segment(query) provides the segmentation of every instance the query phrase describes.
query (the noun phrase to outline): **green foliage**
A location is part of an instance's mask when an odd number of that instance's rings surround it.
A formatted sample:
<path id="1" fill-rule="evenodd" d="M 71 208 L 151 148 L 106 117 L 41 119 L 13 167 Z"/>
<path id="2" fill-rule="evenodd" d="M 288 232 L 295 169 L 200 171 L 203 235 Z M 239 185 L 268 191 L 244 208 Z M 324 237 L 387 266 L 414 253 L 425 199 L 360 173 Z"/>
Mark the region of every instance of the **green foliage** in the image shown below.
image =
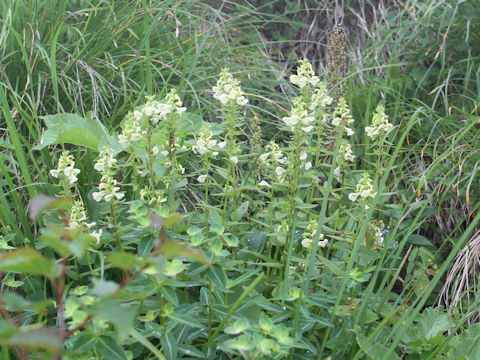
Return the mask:
<path id="1" fill-rule="evenodd" d="M 478 163 L 478 4 L 474 1 L 387 2 L 381 4 L 345 2 L 345 17 L 337 18 L 329 1 L 246 2 L 106 1 L 86 7 L 82 2 L 31 1 L 2 2 L 0 98 L 0 126 L 6 131 L 0 142 L 0 341 L 3 358 L 125 359 L 238 358 L 243 359 L 380 358 L 397 359 L 478 358 L 477 296 L 475 287 L 465 288 L 447 273 L 451 264 L 475 253 L 479 220 Z M 285 71 L 299 54 L 321 59 L 313 65 L 302 59 L 296 72 Z M 333 47 L 332 24 L 344 24 L 334 31 L 349 40 Z M 462 273 L 473 284 L 478 276 L 473 265 Z M 327 74 L 335 62 L 340 67 L 333 77 Z M 354 72 L 346 73 L 347 54 Z"/>

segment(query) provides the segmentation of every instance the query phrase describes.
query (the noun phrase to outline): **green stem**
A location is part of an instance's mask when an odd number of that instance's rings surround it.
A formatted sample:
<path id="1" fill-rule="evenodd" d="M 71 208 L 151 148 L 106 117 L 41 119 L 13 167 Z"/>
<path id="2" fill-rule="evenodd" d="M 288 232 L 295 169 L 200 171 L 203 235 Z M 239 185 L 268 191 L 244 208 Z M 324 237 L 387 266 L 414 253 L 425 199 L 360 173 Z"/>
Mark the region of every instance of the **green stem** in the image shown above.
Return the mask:
<path id="1" fill-rule="evenodd" d="M 209 338 L 208 342 L 205 344 L 204 349 L 205 351 L 213 343 L 216 337 L 224 327 L 229 319 L 242 303 L 251 291 L 257 286 L 260 281 L 264 278 L 265 274 L 261 273 L 245 290 L 232 306 L 226 315 L 221 322 L 217 327 L 215 331 Z"/>

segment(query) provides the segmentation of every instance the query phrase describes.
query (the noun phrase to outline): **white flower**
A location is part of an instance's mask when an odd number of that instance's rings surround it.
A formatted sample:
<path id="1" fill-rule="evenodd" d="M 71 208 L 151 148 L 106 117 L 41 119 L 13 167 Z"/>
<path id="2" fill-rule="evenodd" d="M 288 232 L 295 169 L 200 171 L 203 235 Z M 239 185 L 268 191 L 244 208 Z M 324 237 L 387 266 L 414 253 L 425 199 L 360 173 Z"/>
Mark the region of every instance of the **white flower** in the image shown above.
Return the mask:
<path id="1" fill-rule="evenodd" d="M 338 165 L 334 171 L 334 174 L 338 179 L 341 175 L 341 169 Z"/>
<path id="2" fill-rule="evenodd" d="M 349 199 L 353 202 L 357 200 L 359 196 L 360 197 L 365 199 L 369 197 L 373 198 L 376 194 L 377 193 L 373 191 L 373 186 L 370 178 L 367 172 L 364 172 L 361 179 L 360 180 L 356 187 L 356 192 L 351 193 L 348 195 Z"/>
<path id="3" fill-rule="evenodd" d="M 207 176 L 208 175 L 205 174 L 201 175 L 197 177 L 197 181 L 200 183 L 204 183 L 206 181 L 207 177 Z"/>
<path id="4" fill-rule="evenodd" d="M 186 111 L 186 107 L 177 107 L 176 112 L 179 116 L 180 115 L 182 114 Z"/>
<path id="5" fill-rule="evenodd" d="M 299 61 L 299 65 L 297 68 L 297 75 L 290 75 L 290 82 L 295 85 L 299 86 L 301 88 L 305 87 L 308 83 L 312 86 L 316 86 L 319 81 L 318 77 L 314 75 L 314 70 L 313 72 L 312 65 L 305 59 Z"/>
<path id="6" fill-rule="evenodd" d="M 302 150 L 300 153 L 299 158 L 299 159 L 303 161 L 304 159 L 305 161 L 307 157 L 307 153 L 306 152 Z"/>
<path id="7" fill-rule="evenodd" d="M 236 156 L 231 156 L 230 159 L 234 164 L 238 164 L 238 157 Z"/>
<path id="8" fill-rule="evenodd" d="M 94 168 L 96 171 L 101 172 L 105 170 L 105 164 L 102 162 L 97 162 L 96 164 L 95 162 Z"/>
<path id="9" fill-rule="evenodd" d="M 89 234 L 92 236 L 97 239 L 96 240 L 97 244 L 100 243 L 100 239 L 103 231 L 103 229 L 98 230 L 100 231 L 95 231 Z"/>
<path id="10" fill-rule="evenodd" d="M 58 169 L 52 169 L 51 171 L 50 169 L 50 173 L 54 178 L 58 178 L 60 173 L 60 170 Z"/>
<path id="11" fill-rule="evenodd" d="M 310 248 L 313 243 L 313 240 L 309 238 L 306 238 L 302 240 L 301 243 L 304 248 Z"/>
<path id="12" fill-rule="evenodd" d="M 137 110 L 135 110 L 133 114 L 133 115 L 135 119 L 136 120 L 138 121 L 142 119 L 143 115 L 142 112 L 141 112 Z"/>
<path id="13" fill-rule="evenodd" d="M 224 149 L 226 145 L 226 141 L 221 141 L 223 142 L 218 143 L 218 148 L 220 149 Z"/>
<path id="14" fill-rule="evenodd" d="M 314 127 L 315 126 L 305 126 L 307 127 L 302 127 L 302 130 L 306 133 L 308 133 L 312 131 Z"/>
<path id="15" fill-rule="evenodd" d="M 310 162 L 306 162 L 305 165 L 305 170 L 307 171 L 311 169 L 312 167 L 312 163 Z"/>
<path id="16" fill-rule="evenodd" d="M 355 134 L 355 133 L 351 128 L 347 127 L 345 127 L 345 128 L 347 135 L 347 136 L 351 136 Z"/>
<path id="17" fill-rule="evenodd" d="M 276 173 L 278 177 L 280 177 L 284 174 L 286 170 L 283 168 L 279 166 L 277 166 L 275 170 Z"/>
<path id="18" fill-rule="evenodd" d="M 57 169 L 50 170 L 50 175 L 54 177 L 68 182 L 69 185 L 73 185 L 78 180 L 77 176 L 81 171 L 75 167 L 75 163 L 73 155 L 68 153 L 70 152 L 66 151 L 62 153 L 58 161 L 58 165 Z"/>
<path id="19" fill-rule="evenodd" d="M 215 86 L 211 87 L 214 93 L 214 98 L 220 101 L 225 106 L 230 100 L 240 106 L 244 106 L 248 103 L 248 99 L 246 99 L 239 85 L 239 81 L 233 78 L 233 77 L 226 68 L 221 71 L 220 77 Z"/>
<path id="20" fill-rule="evenodd" d="M 159 153 L 159 149 L 158 146 L 154 146 L 152 149 L 152 155 L 157 155 Z M 167 154 L 168 156 L 168 152 L 167 150 Z"/>
<path id="21" fill-rule="evenodd" d="M 374 139 L 381 134 L 385 135 L 389 133 L 394 127 L 388 122 L 388 116 L 385 114 L 383 105 L 378 105 L 375 112 L 373 116 L 372 125 L 365 128 L 367 134 L 370 138 Z"/>
<path id="22" fill-rule="evenodd" d="M 259 186 L 267 187 L 270 188 L 271 186 L 267 181 L 263 180 L 259 183 Z"/>
<path id="23" fill-rule="evenodd" d="M 106 192 L 102 190 L 102 191 L 97 192 L 93 192 L 92 195 L 93 199 L 98 202 L 102 200 L 105 193 Z"/>

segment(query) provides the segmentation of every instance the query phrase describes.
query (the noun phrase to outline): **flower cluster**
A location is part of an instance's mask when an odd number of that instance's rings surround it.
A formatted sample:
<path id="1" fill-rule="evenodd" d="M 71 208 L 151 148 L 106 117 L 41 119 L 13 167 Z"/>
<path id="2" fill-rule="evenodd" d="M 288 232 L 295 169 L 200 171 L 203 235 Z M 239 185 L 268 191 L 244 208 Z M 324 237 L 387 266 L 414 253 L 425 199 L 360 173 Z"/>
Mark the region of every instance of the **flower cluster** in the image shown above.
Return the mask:
<path id="1" fill-rule="evenodd" d="M 259 156 L 259 159 L 268 170 L 268 172 L 272 181 L 277 180 L 280 182 L 284 182 L 286 175 L 286 170 L 281 166 L 286 163 L 287 159 L 284 155 L 282 150 L 280 150 L 279 146 L 273 139 L 265 148 L 269 151 Z M 266 180 L 262 180 L 258 185 L 266 187 L 271 187 L 270 183 Z"/>
<path id="2" fill-rule="evenodd" d="M 354 135 L 354 131 L 347 126 L 354 122 L 347 103 L 344 98 L 340 98 L 336 107 L 334 111 L 334 119 L 332 120 L 332 124 L 337 127 L 343 124 L 345 132 L 349 136 Z"/>
<path id="3" fill-rule="evenodd" d="M 392 130 L 393 126 L 388 121 L 388 117 L 383 110 L 385 110 L 383 105 L 378 105 L 374 114 L 371 126 L 367 126 L 365 129 L 367 136 L 373 139 L 377 138 L 381 135 L 386 135 Z"/>
<path id="4" fill-rule="evenodd" d="M 364 172 L 361 179 L 360 180 L 356 187 L 356 192 L 353 192 L 348 195 L 348 197 L 352 202 L 356 201 L 358 197 L 365 199 L 369 197 L 373 198 L 376 194 L 376 192 L 374 192 L 372 182 L 368 173 L 369 172 Z"/>
<path id="5" fill-rule="evenodd" d="M 183 104 L 180 98 L 180 97 L 175 89 L 171 89 L 165 98 L 167 107 L 170 111 L 169 112 L 175 113 L 179 115 L 183 114 L 186 110 L 186 107 L 181 106 L 183 105 Z"/>
<path id="6" fill-rule="evenodd" d="M 309 108 L 310 110 L 314 110 L 319 108 L 324 109 L 329 105 L 332 103 L 333 99 L 332 97 L 328 95 L 328 91 L 326 86 L 323 82 L 319 82 L 321 83 L 318 83 L 317 87 L 314 91 L 311 98 L 311 102 Z"/>
<path id="7" fill-rule="evenodd" d="M 118 135 L 118 139 L 120 143 L 124 146 L 128 146 L 135 142 L 141 140 L 145 132 L 144 130 L 142 133 L 141 127 L 137 118 L 135 117 L 133 112 L 129 112 L 127 115 L 123 124 L 123 128 L 122 133 Z"/>
<path id="8" fill-rule="evenodd" d="M 86 222 L 87 218 L 85 210 L 83 204 L 80 200 L 75 200 L 72 205 L 70 209 L 69 220 L 69 226 L 71 229 L 84 227 L 89 229 L 96 225 L 96 222 L 88 223 Z"/>
<path id="9" fill-rule="evenodd" d="M 248 103 L 248 99 L 244 96 L 242 91 L 239 85 L 240 84 L 238 80 L 234 79 L 227 68 L 223 68 L 221 72 L 220 77 L 216 84 L 212 89 L 214 93 L 214 98 L 220 101 L 224 105 L 228 103 L 228 102 L 232 102 L 240 106 L 244 106 Z"/>
<path id="10" fill-rule="evenodd" d="M 78 180 L 77 176 L 80 172 L 80 169 L 75 168 L 75 164 L 73 155 L 66 151 L 62 153 L 59 159 L 57 169 L 50 170 L 50 173 L 54 178 L 58 178 L 62 181 L 66 181 L 68 185 L 73 185 Z"/>
<path id="11" fill-rule="evenodd" d="M 307 59 L 303 59 L 299 61 L 300 66 L 297 69 L 297 75 L 290 75 L 290 82 L 299 87 L 304 88 L 308 83 L 312 86 L 316 86 L 319 81 L 318 76 L 315 76 L 312 66 Z"/>
<path id="12" fill-rule="evenodd" d="M 147 120 L 153 124 L 157 124 L 160 120 L 166 120 L 168 115 L 171 113 L 181 114 L 186 111 L 186 107 L 182 107 L 182 103 L 175 89 L 172 89 L 167 95 L 165 102 L 156 101 L 153 96 L 146 97 L 146 103 L 139 109 L 134 111 L 133 115 L 136 120 L 140 122 Z"/>
<path id="13" fill-rule="evenodd" d="M 92 193 L 94 200 L 98 202 L 103 199 L 107 202 L 111 202 L 114 199 L 120 200 L 124 198 L 125 194 L 119 191 L 121 187 L 117 186 L 117 181 L 113 178 L 116 172 L 117 160 L 113 156 L 112 149 L 106 147 L 100 152 L 99 157 L 94 167 L 98 172 L 102 173 L 102 177 L 99 186 L 100 191 Z"/>
<path id="14" fill-rule="evenodd" d="M 200 136 L 197 140 L 197 144 L 192 147 L 193 152 L 201 155 L 216 156 L 218 155 L 218 150 L 224 148 L 226 144 L 225 142 L 218 143 L 217 139 L 213 139 L 213 135 L 211 131 L 209 123 L 204 123 L 200 131 Z"/>
<path id="15" fill-rule="evenodd" d="M 297 97 L 294 101 L 290 116 L 286 117 L 282 119 L 287 126 L 293 132 L 297 126 L 300 126 L 303 132 L 308 133 L 312 131 L 314 127 L 313 124 L 315 120 L 314 116 L 308 112 L 308 106 L 304 101 L 303 97 Z"/>
<path id="16" fill-rule="evenodd" d="M 302 239 L 301 243 L 304 248 L 309 248 L 311 247 L 316 236 L 317 231 L 318 227 L 318 223 L 313 218 L 309 223 L 306 230 L 305 230 L 302 235 L 303 241 Z M 320 233 L 319 235 L 319 239 L 318 246 L 323 248 L 324 247 L 328 244 L 328 239 L 325 238 L 324 234 Z"/>

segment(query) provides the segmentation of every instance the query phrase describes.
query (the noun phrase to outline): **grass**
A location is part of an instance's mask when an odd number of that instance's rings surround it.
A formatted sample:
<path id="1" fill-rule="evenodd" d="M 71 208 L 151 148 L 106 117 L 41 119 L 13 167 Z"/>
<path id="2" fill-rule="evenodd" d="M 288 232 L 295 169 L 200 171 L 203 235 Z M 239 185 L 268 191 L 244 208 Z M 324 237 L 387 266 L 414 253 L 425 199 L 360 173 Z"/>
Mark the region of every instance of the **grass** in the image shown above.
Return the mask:
<path id="1" fill-rule="evenodd" d="M 286 2 L 144 1 L 98 3 L 38 0 L 1 3 L 0 118 L 0 169 L 1 323 L 8 332 L 0 334 L 3 359 L 23 359 L 35 353 L 44 358 L 212 358 L 344 359 L 477 357 L 477 288 L 458 281 L 459 274 L 475 285 L 475 268 L 461 267 L 462 254 L 476 264 L 479 220 L 478 173 L 479 38 L 478 4 L 474 1 L 343 2 L 343 18 L 328 1 Z M 141 125 L 146 132 L 142 141 L 116 154 L 123 198 L 114 203 L 93 201 L 92 195 L 104 180 L 94 167 L 100 148 L 84 146 L 91 139 L 106 140 L 99 132 L 64 144 L 64 121 L 57 122 L 60 140 L 40 149 L 50 135 L 44 116 L 69 112 L 103 125 L 110 135 L 125 131 L 128 111 L 141 109 L 149 94 L 163 100 L 173 87 L 178 91 L 187 113 L 171 120 L 174 128 L 152 122 Z M 312 95 L 287 81 L 296 68 L 296 58 L 310 57 L 322 80 L 330 80 L 332 45 L 326 46 L 333 24 L 344 25 L 349 72 L 332 91 L 333 105 L 322 110 L 330 117 L 340 94 L 345 97 L 353 115 L 353 136 L 347 137 L 330 125 L 313 136 L 289 131 L 282 120 L 293 108 L 295 95 L 308 102 Z M 96 221 L 95 231 L 103 230 L 100 244 L 94 244 L 88 231 L 61 230 L 72 213 L 72 203 L 43 200 L 37 221 L 28 217 L 35 194 L 62 195 L 80 199 L 90 221 Z M 240 84 L 250 104 L 232 111 L 213 98 L 211 88 L 226 65 Z M 381 102 L 394 128 L 380 152 L 365 130 Z M 79 172 L 77 185 L 60 187 L 50 173 L 65 149 L 72 153 Z M 347 199 L 366 170 L 371 175 L 376 192 L 366 210 Z M 212 139 L 228 143 L 218 156 L 193 153 L 203 123 L 209 123 Z M 287 184 L 276 174 L 278 163 L 259 160 L 272 139 L 288 159 Z M 343 138 L 351 145 L 355 159 L 338 180 L 335 171 Z M 384 228 L 384 244 L 371 243 L 377 228 Z M 304 150 L 314 167 L 309 172 L 298 159 Z M 315 225 L 311 249 L 300 244 L 308 235 Z M 29 256 L 37 256 L 38 269 L 28 268 Z M 330 243 L 324 248 L 317 244 L 323 233 Z M 169 155 L 152 155 L 154 145 Z M 260 186 L 261 179 L 270 183 L 271 189 Z M 23 251 L 23 247 L 36 249 L 35 255 Z"/>

